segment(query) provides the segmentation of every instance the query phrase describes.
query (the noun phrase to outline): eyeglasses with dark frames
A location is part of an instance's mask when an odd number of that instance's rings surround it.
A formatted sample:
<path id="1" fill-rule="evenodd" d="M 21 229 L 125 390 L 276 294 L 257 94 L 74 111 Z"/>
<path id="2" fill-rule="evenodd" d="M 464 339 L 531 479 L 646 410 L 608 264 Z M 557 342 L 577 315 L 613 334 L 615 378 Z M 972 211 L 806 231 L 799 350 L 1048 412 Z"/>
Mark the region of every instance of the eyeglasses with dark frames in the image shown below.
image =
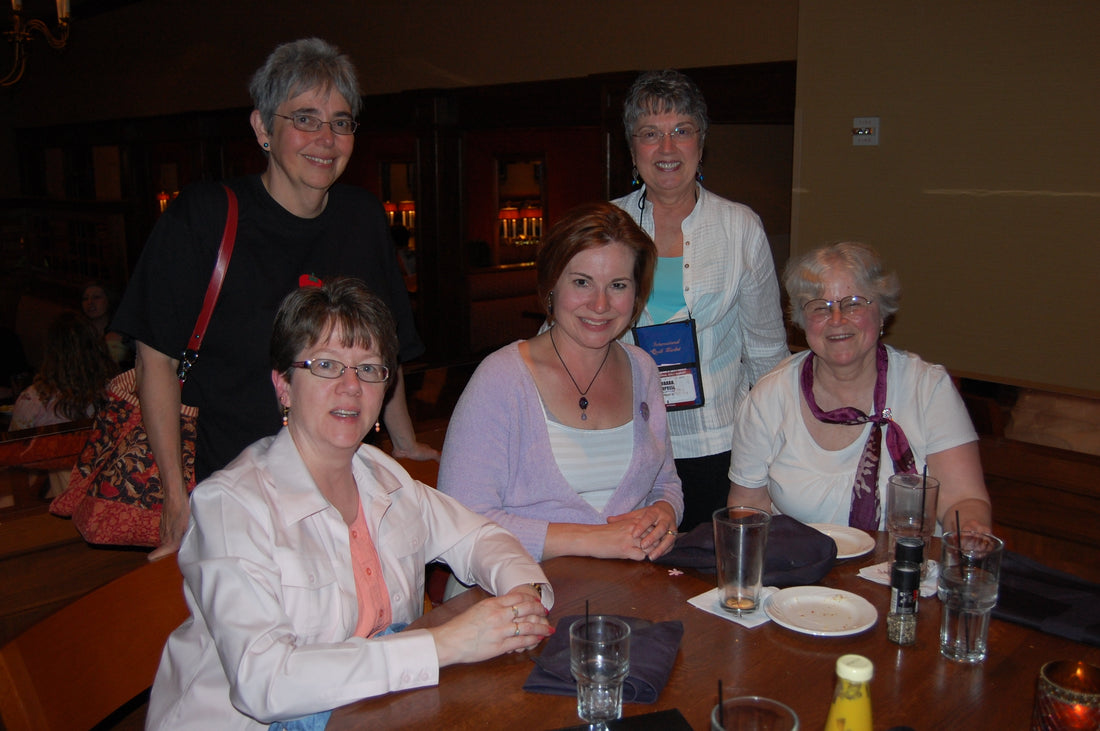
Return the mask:
<path id="1" fill-rule="evenodd" d="M 330 359 L 312 359 L 290 363 L 290 367 L 308 369 L 312 375 L 327 379 L 336 379 L 342 377 L 346 370 L 350 368 L 355 371 L 357 378 L 361 381 L 367 383 L 379 383 L 387 381 L 390 373 L 389 368 L 383 365 L 369 363 L 352 366 L 348 366 L 338 361 Z"/>
<path id="2" fill-rule="evenodd" d="M 358 122 L 349 118 L 339 118 L 328 121 L 322 120 L 317 116 L 301 113 L 290 116 L 276 113 L 274 116 L 289 120 L 297 130 L 305 132 L 317 132 L 325 125 L 329 126 L 333 133 L 343 135 L 353 135 L 359 126 Z"/>

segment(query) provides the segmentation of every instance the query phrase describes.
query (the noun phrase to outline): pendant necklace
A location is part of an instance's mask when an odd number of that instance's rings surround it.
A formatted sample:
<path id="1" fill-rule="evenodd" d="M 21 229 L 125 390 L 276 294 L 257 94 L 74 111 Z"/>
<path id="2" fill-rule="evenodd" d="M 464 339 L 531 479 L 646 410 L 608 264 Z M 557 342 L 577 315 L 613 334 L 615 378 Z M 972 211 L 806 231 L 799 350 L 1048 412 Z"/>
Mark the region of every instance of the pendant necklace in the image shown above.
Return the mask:
<path id="1" fill-rule="evenodd" d="M 586 422 L 587 418 L 586 409 L 588 408 L 589 402 L 586 395 L 591 388 L 606 363 L 613 343 L 609 343 L 606 350 L 604 358 L 589 384 L 587 388 L 582 391 L 577 383 L 557 348 L 553 333 L 552 327 L 549 332 L 554 351 L 573 384 L 580 395 L 578 402 L 581 412 L 581 420 Z"/>

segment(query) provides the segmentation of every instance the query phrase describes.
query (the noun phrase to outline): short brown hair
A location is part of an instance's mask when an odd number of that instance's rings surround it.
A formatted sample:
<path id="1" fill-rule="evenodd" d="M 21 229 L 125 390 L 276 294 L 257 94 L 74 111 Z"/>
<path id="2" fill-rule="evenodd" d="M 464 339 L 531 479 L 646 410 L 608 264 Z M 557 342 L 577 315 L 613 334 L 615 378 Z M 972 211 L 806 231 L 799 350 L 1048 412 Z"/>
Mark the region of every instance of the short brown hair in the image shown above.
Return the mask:
<path id="1" fill-rule="evenodd" d="M 270 347 L 272 370 L 289 375 L 291 365 L 307 347 L 326 341 L 336 329 L 340 330 L 343 347 L 361 346 L 366 349 L 376 348 L 383 363 L 394 374 L 397 364 L 398 342 L 395 323 L 388 307 L 380 298 L 371 292 L 363 281 L 355 278 L 335 278 L 320 286 L 308 286 L 299 288 L 285 297 L 275 317 Z"/>
<path id="2" fill-rule="evenodd" d="M 623 244 L 635 254 L 634 268 L 635 300 L 631 322 L 637 321 L 651 292 L 657 255 L 656 248 L 652 240 L 625 211 L 610 203 L 597 202 L 580 205 L 570 210 L 550 228 L 539 249 L 537 260 L 537 282 L 539 298 L 551 321 L 553 317 L 548 304 L 552 289 L 570 261 L 580 252 L 614 242 Z"/>

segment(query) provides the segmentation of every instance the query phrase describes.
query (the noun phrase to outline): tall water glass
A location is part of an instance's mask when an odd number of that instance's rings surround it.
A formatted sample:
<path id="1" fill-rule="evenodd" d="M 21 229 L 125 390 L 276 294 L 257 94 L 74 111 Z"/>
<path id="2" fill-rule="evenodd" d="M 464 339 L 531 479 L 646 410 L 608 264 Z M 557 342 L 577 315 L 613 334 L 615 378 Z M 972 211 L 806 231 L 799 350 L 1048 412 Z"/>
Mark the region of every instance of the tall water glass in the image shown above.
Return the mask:
<path id="1" fill-rule="evenodd" d="M 570 627 L 571 672 L 577 682 L 577 710 L 579 718 L 591 724 L 601 724 L 621 717 L 623 683 L 629 673 L 630 643 L 631 630 L 626 622 L 618 618 L 601 615 L 595 615 L 576 620 Z"/>
<path id="2" fill-rule="evenodd" d="M 717 584 L 721 606 L 727 611 L 739 616 L 754 612 L 759 608 L 764 569 L 765 552 L 771 515 L 767 512 L 756 508 L 739 506 L 719 509 L 713 515 L 717 572 Z"/>
<path id="3" fill-rule="evenodd" d="M 1000 569 L 1004 545 L 1002 540 L 990 534 L 970 531 L 945 533 L 942 538 L 941 564 L 938 581 L 938 596 L 942 603 L 942 619 L 940 637 L 940 650 L 942 655 L 951 660 L 967 663 L 983 662 L 987 654 L 987 639 L 991 612 L 997 601 Z"/>
<path id="4" fill-rule="evenodd" d="M 935 478 L 914 474 L 895 474 L 888 479 L 886 521 L 889 536 L 888 549 L 888 569 L 892 569 L 897 539 L 903 537 L 920 537 L 927 551 L 936 528 L 938 495 L 940 484 Z M 922 577 L 927 575 L 929 557 L 926 552 L 922 568 Z"/>

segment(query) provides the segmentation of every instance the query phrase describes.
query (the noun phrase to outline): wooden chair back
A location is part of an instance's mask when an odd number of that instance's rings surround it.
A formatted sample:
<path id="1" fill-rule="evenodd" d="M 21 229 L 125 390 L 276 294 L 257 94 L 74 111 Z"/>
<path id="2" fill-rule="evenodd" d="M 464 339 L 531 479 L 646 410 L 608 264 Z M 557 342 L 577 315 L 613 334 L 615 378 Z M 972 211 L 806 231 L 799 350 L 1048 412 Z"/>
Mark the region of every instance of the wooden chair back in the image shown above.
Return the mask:
<path id="1" fill-rule="evenodd" d="M 83 448 L 92 428 L 93 422 L 90 418 L 78 421 L 14 431 L 0 432 L 0 467 L 20 467 L 25 469 L 48 470 L 71 469 Z"/>
<path id="2" fill-rule="evenodd" d="M 175 558 L 168 558 L 140 567 L 86 595 L 23 632 L 0 649 L 0 718 L 7 731 L 38 730 L 86 730 L 151 687 L 166 637 L 189 616 L 183 596 L 181 575 Z"/>

